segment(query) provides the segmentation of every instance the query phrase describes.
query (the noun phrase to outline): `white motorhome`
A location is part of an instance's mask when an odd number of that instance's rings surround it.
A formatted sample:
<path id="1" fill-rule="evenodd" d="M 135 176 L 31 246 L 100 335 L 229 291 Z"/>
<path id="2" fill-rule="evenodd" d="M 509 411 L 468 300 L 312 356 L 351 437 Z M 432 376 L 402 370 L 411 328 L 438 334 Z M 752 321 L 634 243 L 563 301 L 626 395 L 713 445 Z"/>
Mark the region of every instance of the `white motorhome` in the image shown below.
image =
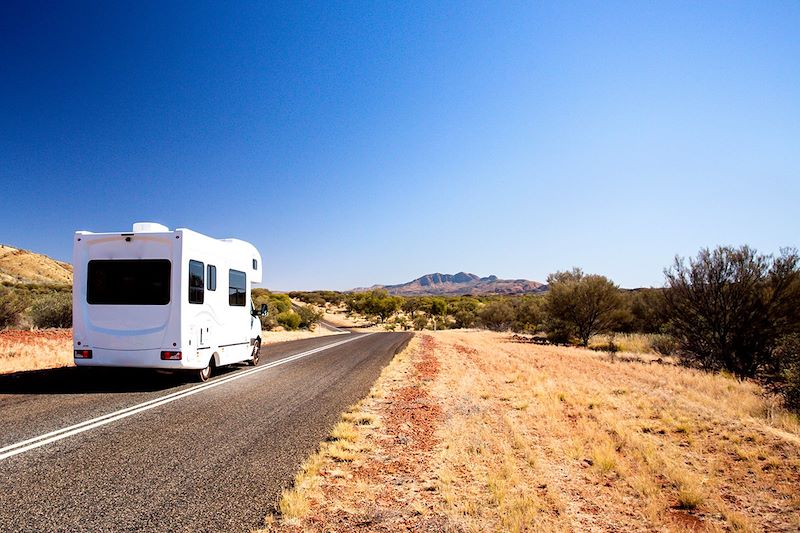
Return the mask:
<path id="1" fill-rule="evenodd" d="M 199 380 L 204 381 L 210 377 L 213 367 L 243 362 L 258 364 L 261 328 L 258 316 L 266 313 L 266 305 L 256 312 L 251 303 L 251 285 L 262 281 L 262 263 L 260 254 L 252 244 L 236 239 L 215 239 L 184 228 L 172 230 L 156 223 L 135 223 L 131 232 L 101 233 L 78 231 L 74 235 L 73 336 L 75 364 L 79 366 L 133 367 L 193 371 Z"/>

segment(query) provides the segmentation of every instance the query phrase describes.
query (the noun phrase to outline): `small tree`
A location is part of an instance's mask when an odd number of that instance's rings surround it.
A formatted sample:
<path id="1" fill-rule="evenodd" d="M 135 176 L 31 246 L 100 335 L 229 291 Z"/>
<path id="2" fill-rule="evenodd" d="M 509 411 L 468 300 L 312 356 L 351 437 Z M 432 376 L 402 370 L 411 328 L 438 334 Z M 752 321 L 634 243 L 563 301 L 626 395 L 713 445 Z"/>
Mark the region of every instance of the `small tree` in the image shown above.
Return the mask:
<path id="1" fill-rule="evenodd" d="M 583 346 L 587 346 L 591 336 L 609 329 L 613 326 L 615 317 L 622 306 L 622 302 L 618 287 L 608 278 L 598 275 L 585 275 L 581 269 L 575 268 L 566 272 L 557 272 L 548 276 L 549 291 L 546 296 L 545 307 L 548 316 L 550 332 L 566 330 L 575 335 Z"/>
<path id="2" fill-rule="evenodd" d="M 490 302 L 479 311 L 480 321 L 486 328 L 497 331 L 504 331 L 510 328 L 514 322 L 516 317 L 515 310 L 507 298 L 500 298 Z"/>
<path id="3" fill-rule="evenodd" d="M 474 326 L 478 318 L 477 314 L 480 304 L 479 300 L 469 297 L 463 297 L 455 301 L 450 307 L 450 313 L 453 317 L 454 321 L 453 327 L 457 328 L 470 328 Z"/>
<path id="4" fill-rule="evenodd" d="M 696 259 L 690 259 L 688 263 L 677 257 L 672 267 L 665 271 L 668 288 L 664 295 L 670 330 L 678 341 L 686 357 L 704 367 L 712 369 L 725 369 L 740 377 L 753 377 L 761 370 L 779 371 L 771 353 L 780 337 L 797 331 L 800 320 L 800 260 L 795 249 L 783 249 L 779 257 L 760 255 L 754 249 L 744 246 L 739 248 L 719 247 L 714 250 L 702 249 Z"/>
<path id="5" fill-rule="evenodd" d="M 514 304 L 515 312 L 515 319 L 512 327 L 515 331 L 522 332 L 536 332 L 543 320 L 543 313 L 542 308 L 544 300 L 542 296 L 523 296 L 515 300 Z"/>
<path id="6" fill-rule="evenodd" d="M 375 303 L 375 314 L 377 314 L 382 323 L 395 314 L 400 309 L 402 302 L 401 298 L 392 296 L 386 296 L 378 299 Z"/>
<path id="7" fill-rule="evenodd" d="M 447 312 L 447 301 L 442 298 L 434 297 L 429 300 L 428 303 L 427 310 L 434 324 L 434 329 L 437 329 L 437 318 L 441 324 L 445 321 L 443 319 Z"/>

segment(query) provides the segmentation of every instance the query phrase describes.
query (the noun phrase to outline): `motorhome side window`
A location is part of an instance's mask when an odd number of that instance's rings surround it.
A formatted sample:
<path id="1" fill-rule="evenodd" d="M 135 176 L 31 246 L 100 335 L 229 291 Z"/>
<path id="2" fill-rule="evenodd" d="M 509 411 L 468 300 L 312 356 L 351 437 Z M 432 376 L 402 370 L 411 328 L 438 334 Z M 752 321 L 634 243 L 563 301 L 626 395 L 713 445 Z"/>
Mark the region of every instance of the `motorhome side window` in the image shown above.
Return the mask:
<path id="1" fill-rule="evenodd" d="M 206 288 L 210 291 L 216 291 L 216 265 L 207 265 L 207 283 Z"/>
<path id="2" fill-rule="evenodd" d="M 170 301 L 171 261 L 163 259 L 127 260 L 118 259 L 114 260 L 89 260 L 87 272 L 87 303 L 94 305 L 167 305 Z"/>
<path id="3" fill-rule="evenodd" d="M 189 299 L 189 303 L 198 304 L 202 304 L 204 301 L 204 273 L 205 267 L 203 263 L 195 260 L 190 260 L 189 265 L 189 291 L 188 295 Z"/>
<path id="4" fill-rule="evenodd" d="M 229 306 L 246 306 L 246 276 L 244 272 L 233 270 L 229 270 Z"/>

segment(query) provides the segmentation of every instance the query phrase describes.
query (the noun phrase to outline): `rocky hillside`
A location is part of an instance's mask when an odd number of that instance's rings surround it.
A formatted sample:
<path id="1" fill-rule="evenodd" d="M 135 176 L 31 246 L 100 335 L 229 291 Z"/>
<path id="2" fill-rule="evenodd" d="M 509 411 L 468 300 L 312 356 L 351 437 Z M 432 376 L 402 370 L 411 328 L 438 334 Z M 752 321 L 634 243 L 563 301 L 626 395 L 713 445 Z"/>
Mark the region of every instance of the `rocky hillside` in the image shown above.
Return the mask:
<path id="1" fill-rule="evenodd" d="M 439 273 L 429 274 L 403 284 L 393 285 L 377 285 L 367 288 L 354 289 L 355 292 L 377 289 L 385 289 L 391 294 L 407 296 L 422 295 L 455 295 L 472 294 L 476 295 L 497 294 L 518 294 L 542 292 L 547 289 L 546 285 L 538 282 L 522 279 L 508 280 L 492 275 L 485 277 L 480 277 L 474 274 L 463 272 L 455 274 L 443 274 Z"/>
<path id="2" fill-rule="evenodd" d="M 0 284 L 38 284 L 71 285 L 73 281 L 73 270 L 70 264 L 55 260 L 47 256 L 0 244 Z"/>

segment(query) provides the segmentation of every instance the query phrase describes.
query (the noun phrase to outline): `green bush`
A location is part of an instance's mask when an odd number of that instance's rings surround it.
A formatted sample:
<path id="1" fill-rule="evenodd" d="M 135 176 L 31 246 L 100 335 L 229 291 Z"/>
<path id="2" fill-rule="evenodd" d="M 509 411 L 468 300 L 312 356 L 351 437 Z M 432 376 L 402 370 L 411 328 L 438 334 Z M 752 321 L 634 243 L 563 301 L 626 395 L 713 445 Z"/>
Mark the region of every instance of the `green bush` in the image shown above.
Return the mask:
<path id="1" fill-rule="evenodd" d="M 415 330 L 422 330 L 426 328 L 428 324 L 428 318 L 424 315 L 419 315 L 414 318 L 413 322 L 413 326 Z"/>
<path id="2" fill-rule="evenodd" d="M 71 327 L 72 323 L 72 298 L 70 294 L 63 292 L 57 292 L 38 297 L 34 302 L 30 310 L 30 316 L 33 326 L 39 328 L 64 328 Z"/>
<path id="3" fill-rule="evenodd" d="M 276 317 L 276 322 L 287 330 L 297 330 L 300 326 L 302 320 L 300 314 L 290 310 L 279 313 Z"/>
<path id="4" fill-rule="evenodd" d="M 317 310 L 309 305 L 299 306 L 297 312 L 300 317 L 300 322 L 299 327 L 304 329 L 313 330 L 322 318 L 323 312 Z"/>
<path id="5" fill-rule="evenodd" d="M 491 302 L 482 308 L 478 313 L 482 325 L 488 329 L 499 331 L 504 331 L 510 328 L 516 319 L 516 313 L 514 307 L 507 298 L 503 298 Z"/>
<path id="6" fill-rule="evenodd" d="M 19 297 L 10 289 L 0 287 L 0 328 L 3 328 L 16 325 L 18 324 L 21 318 L 21 313 L 23 305 Z"/>

